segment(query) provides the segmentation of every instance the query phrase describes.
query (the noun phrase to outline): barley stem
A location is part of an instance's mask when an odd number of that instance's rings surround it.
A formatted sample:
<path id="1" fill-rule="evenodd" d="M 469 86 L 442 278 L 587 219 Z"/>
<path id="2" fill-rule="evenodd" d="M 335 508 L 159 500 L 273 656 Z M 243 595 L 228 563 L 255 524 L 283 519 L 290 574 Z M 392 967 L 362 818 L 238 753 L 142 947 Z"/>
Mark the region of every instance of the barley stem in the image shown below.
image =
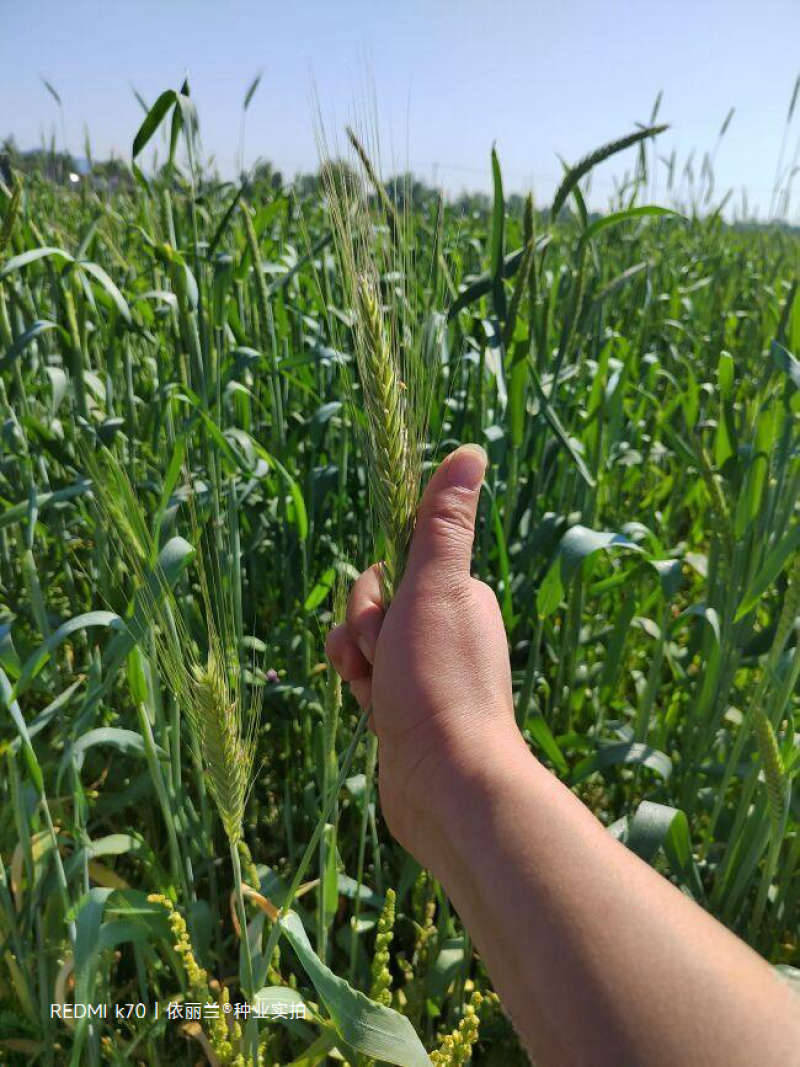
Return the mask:
<path id="1" fill-rule="evenodd" d="M 336 781 L 327 798 L 323 798 L 323 805 L 315 829 L 298 865 L 293 879 L 280 910 L 281 916 L 288 913 L 308 867 L 319 843 L 324 827 L 327 822 L 335 800 L 342 788 L 346 779 L 360 739 L 367 725 L 370 713 L 368 710 L 362 713 L 342 762 L 341 768 Z M 280 923 L 276 921 L 272 928 L 264 954 L 264 958 L 271 960 L 281 933 Z"/>

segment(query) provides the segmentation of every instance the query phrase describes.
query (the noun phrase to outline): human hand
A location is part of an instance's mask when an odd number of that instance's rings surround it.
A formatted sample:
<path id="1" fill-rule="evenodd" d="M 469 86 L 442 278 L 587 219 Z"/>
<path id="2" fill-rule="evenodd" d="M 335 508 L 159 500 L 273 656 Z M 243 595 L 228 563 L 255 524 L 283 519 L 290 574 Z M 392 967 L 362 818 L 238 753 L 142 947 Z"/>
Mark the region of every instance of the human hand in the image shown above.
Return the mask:
<path id="1" fill-rule="evenodd" d="M 379 784 L 383 813 L 394 836 L 422 862 L 430 866 L 430 852 L 435 847 L 430 830 L 445 791 L 487 760 L 498 742 L 517 744 L 521 739 L 514 722 L 509 655 L 500 609 L 492 589 L 469 575 L 475 519 L 486 462 L 485 452 L 477 446 L 466 444 L 447 457 L 432 477 L 421 502 L 407 568 L 388 612 L 384 613 L 381 596 L 379 564 L 362 573 L 350 593 L 345 623 L 331 631 L 325 644 L 330 660 L 363 708 L 372 707 L 372 723 L 379 740 Z"/>
<path id="2" fill-rule="evenodd" d="M 514 721 L 507 643 L 499 608 L 491 589 L 469 576 L 473 529 L 486 458 L 473 446 L 463 447 L 444 460 L 429 483 L 421 503 L 408 566 L 387 614 L 382 609 L 378 568 L 367 570 L 353 586 L 345 623 L 331 632 L 326 645 L 330 658 L 363 707 L 371 707 L 380 748 L 379 781 L 383 812 L 391 832 L 442 884 L 476 946 L 505 1008 L 537 1064 L 797 1063 L 796 998 L 766 963 L 639 857 L 615 840 L 571 791 L 533 758 Z"/>

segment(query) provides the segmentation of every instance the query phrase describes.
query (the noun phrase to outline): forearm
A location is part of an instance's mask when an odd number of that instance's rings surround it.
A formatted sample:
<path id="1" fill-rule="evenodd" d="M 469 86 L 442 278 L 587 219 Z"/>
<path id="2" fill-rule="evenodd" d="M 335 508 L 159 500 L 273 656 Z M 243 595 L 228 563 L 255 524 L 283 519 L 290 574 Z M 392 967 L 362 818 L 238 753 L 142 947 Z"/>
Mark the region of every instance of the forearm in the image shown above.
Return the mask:
<path id="1" fill-rule="evenodd" d="M 668 1065 L 798 1065 L 800 1034 L 797 999 L 755 954 L 612 837 L 565 787 L 534 760 L 514 724 L 511 673 L 502 614 L 493 590 L 470 576 L 474 525 L 486 460 L 481 451 L 466 445 L 442 463 L 429 482 L 419 508 L 407 569 L 385 615 L 379 572 L 373 567 L 359 578 L 349 600 L 346 622 L 329 635 L 328 651 L 362 707 L 372 707 L 380 748 L 381 808 L 391 831 L 443 884 L 481 952 L 500 997 L 540 1067 Z"/>
<path id="2" fill-rule="evenodd" d="M 497 989 L 522 1038 L 543 1067 L 552 1064 L 787 1064 L 800 1062 L 800 1028 L 797 997 L 782 985 L 760 958 L 657 873 L 612 838 L 574 795 L 534 760 L 519 737 L 488 742 L 479 762 L 459 766 L 438 779 L 430 865 L 448 892 L 482 954 Z"/>

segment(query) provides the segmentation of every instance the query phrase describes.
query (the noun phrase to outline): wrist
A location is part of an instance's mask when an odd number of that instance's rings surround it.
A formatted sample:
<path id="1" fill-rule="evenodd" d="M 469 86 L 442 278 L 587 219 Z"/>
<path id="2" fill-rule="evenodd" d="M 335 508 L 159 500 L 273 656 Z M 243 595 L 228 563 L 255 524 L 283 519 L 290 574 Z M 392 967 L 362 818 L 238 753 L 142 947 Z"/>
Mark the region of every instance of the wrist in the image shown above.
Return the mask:
<path id="1" fill-rule="evenodd" d="M 546 774 L 531 753 L 511 717 L 481 730 L 479 736 L 462 735 L 431 747 L 429 758 L 421 762 L 415 784 L 406 781 L 401 812 L 395 808 L 389 827 L 403 845 L 445 885 L 450 874 L 460 867 L 462 846 L 473 836 L 474 829 L 507 794 L 515 782 L 539 771 Z M 382 777 L 381 792 L 383 797 L 385 784 Z"/>

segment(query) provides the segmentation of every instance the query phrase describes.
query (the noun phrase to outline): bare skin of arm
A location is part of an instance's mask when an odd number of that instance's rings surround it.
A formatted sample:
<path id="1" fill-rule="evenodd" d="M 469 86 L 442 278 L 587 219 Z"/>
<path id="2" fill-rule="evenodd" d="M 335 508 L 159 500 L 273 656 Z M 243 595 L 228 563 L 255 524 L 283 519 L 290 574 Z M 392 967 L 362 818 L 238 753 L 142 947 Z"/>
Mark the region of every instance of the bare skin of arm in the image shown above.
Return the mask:
<path id="1" fill-rule="evenodd" d="M 421 505 L 408 568 L 389 612 L 384 615 L 377 567 L 363 573 L 352 590 L 345 624 L 330 632 L 326 650 L 362 707 L 371 707 L 379 744 L 379 781 L 382 809 L 391 833 L 443 884 L 482 955 L 503 1004 L 529 1052 L 541 1066 L 726 1065 L 800 1065 L 800 1000 L 757 954 L 610 835 L 580 801 L 531 755 L 514 722 L 510 667 L 501 614 L 492 590 L 469 575 L 474 524 L 485 464 L 483 451 L 466 445 L 446 458 L 430 481 Z"/>

